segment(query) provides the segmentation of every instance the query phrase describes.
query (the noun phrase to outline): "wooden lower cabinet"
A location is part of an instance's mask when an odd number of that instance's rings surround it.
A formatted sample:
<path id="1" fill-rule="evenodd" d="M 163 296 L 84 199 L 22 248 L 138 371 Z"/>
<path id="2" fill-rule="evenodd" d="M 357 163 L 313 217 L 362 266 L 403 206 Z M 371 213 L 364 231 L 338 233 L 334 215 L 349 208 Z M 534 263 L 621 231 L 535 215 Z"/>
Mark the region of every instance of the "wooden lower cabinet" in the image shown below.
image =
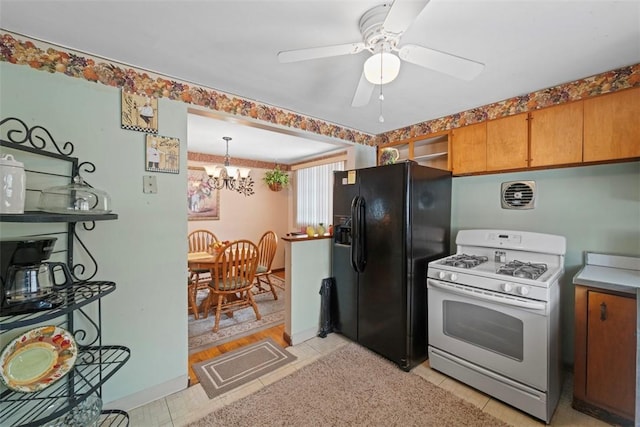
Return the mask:
<path id="1" fill-rule="evenodd" d="M 575 286 L 575 343 L 573 408 L 614 424 L 633 426 L 635 411 L 636 353 L 636 300 L 634 295 L 622 293 L 584 286 Z"/>

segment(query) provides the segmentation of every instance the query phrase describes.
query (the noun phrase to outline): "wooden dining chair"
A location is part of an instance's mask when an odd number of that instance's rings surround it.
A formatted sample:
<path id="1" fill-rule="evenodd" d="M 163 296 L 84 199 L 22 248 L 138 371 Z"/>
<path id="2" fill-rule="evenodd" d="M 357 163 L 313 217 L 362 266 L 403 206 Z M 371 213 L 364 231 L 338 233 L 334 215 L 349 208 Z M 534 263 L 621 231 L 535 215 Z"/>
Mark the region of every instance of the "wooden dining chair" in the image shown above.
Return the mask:
<path id="1" fill-rule="evenodd" d="M 208 289 L 208 283 L 211 279 L 210 273 L 210 269 L 189 269 L 189 285 L 188 287 L 189 307 L 193 313 L 196 320 L 199 319 L 199 310 L 192 308 L 196 306 L 196 298 L 198 290 L 204 290 Z M 210 252 L 210 245 L 218 240 L 215 234 L 208 230 L 202 229 L 197 229 L 188 234 L 188 248 L 189 252 Z"/>
<path id="2" fill-rule="evenodd" d="M 213 332 L 218 332 L 221 313 L 232 315 L 233 311 L 245 307 L 252 307 L 258 321 L 261 317 L 251 291 L 258 260 L 258 247 L 252 242 L 248 240 L 237 240 L 224 246 L 218 251 L 212 279 L 209 285 L 209 297 L 205 300 L 204 311 L 204 317 L 208 315 L 210 308 L 215 308 L 215 321 Z"/>
<path id="3" fill-rule="evenodd" d="M 197 286 L 195 282 L 188 276 L 187 283 L 188 309 L 194 316 L 194 319 L 199 319 L 199 309 L 197 303 Z"/>
<path id="4" fill-rule="evenodd" d="M 258 265 L 256 271 L 254 282 L 254 295 L 269 292 L 273 294 L 275 300 L 279 299 L 274 286 L 272 283 L 269 276 L 272 272 L 272 263 L 276 253 L 278 238 L 275 232 L 271 231 L 267 231 L 261 237 L 258 244 L 258 251 L 259 255 L 258 260 Z M 268 286 L 268 289 L 262 286 Z"/>
<path id="5" fill-rule="evenodd" d="M 188 238 L 189 252 L 207 252 L 211 244 L 219 240 L 214 233 L 208 230 L 203 229 L 195 230 L 188 234 Z"/>

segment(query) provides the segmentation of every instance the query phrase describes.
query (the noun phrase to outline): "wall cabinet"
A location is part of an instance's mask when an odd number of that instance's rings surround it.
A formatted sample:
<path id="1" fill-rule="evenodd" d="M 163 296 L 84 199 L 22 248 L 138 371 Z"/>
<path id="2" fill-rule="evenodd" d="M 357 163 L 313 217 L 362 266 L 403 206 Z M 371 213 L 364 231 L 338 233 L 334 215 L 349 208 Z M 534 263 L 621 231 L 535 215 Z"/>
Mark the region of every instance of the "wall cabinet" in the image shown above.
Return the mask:
<path id="1" fill-rule="evenodd" d="M 401 160 L 414 160 L 423 165 L 449 170 L 455 175 L 461 175 L 566 165 L 573 166 L 588 162 L 611 161 L 640 158 L 640 88 L 634 88 L 575 102 L 568 103 L 457 128 L 452 130 L 390 143 L 379 146 L 379 156 L 382 148 L 394 147 L 399 150 Z"/>
<path id="2" fill-rule="evenodd" d="M 454 175 L 460 175 L 565 165 L 574 166 L 589 162 L 611 161 L 640 158 L 640 87 L 575 102 L 568 103 L 458 128 L 451 131 L 450 158 L 451 170 Z"/>
<path id="3" fill-rule="evenodd" d="M 584 100 L 584 162 L 612 160 L 640 157 L 640 88 L 634 88 Z"/>
<path id="4" fill-rule="evenodd" d="M 415 161 L 421 165 L 444 170 L 450 170 L 449 159 L 449 131 L 445 132 L 440 132 L 427 135 L 389 143 L 378 147 L 378 164 L 381 164 L 380 160 L 380 156 L 382 149 L 390 147 L 398 149 L 399 157 L 398 161 L 411 160 Z"/>
<path id="5" fill-rule="evenodd" d="M 451 170 L 454 175 L 461 175 L 479 172 L 483 172 L 487 170 L 487 145 L 486 141 L 487 135 L 487 123 L 484 122 L 454 129 L 451 134 Z"/>
<path id="6" fill-rule="evenodd" d="M 623 425 L 633 425 L 635 411 L 636 331 L 636 300 L 634 295 L 586 286 L 576 285 L 575 290 L 575 350 L 574 373 L 574 392 L 573 407 L 608 422 Z"/>
<path id="7" fill-rule="evenodd" d="M 26 327 L 52 325 L 62 327 L 73 334 L 78 348 L 77 358 L 70 372 L 44 389 L 30 394 L 6 389 L 0 393 L 0 426 L 35 426 L 44 424 L 64 415 L 93 395 L 102 396 L 102 385 L 112 377 L 129 359 L 130 351 L 127 347 L 116 345 L 104 345 L 102 341 L 102 298 L 113 292 L 117 286 L 113 282 L 92 280 L 97 272 L 97 263 L 87 246 L 81 241 L 76 229 L 76 224 L 82 224 L 85 231 L 93 230 L 96 221 L 115 220 L 118 215 L 111 213 L 104 214 L 78 213 L 64 214 L 25 210 L 24 214 L 0 214 L 4 235 L 12 222 L 11 234 L 22 236 L 32 236 L 36 226 L 39 234 L 60 235 L 53 252 L 64 257 L 73 278 L 72 284 L 57 292 L 62 302 L 56 308 L 30 313 L 0 316 L 0 337 L 5 341 L 11 340 L 14 335 L 24 332 Z M 23 121 L 15 118 L 1 119 L 2 135 L 7 135 L 8 140 L 0 139 L 0 147 L 24 161 L 27 174 L 27 192 L 40 193 L 29 183 L 38 182 L 46 185 L 49 179 L 66 179 L 69 183 L 80 171 L 93 172 L 96 166 L 89 162 L 79 162 L 77 158 L 69 156 L 73 151 L 73 143 L 67 142 L 61 146 L 36 134 L 42 130 L 50 137 L 50 133 L 40 126 L 35 126 L 29 129 Z M 128 414 L 119 410 L 103 410 L 100 424 L 128 426 Z M 74 242 L 94 264 L 92 268 L 74 260 Z M 55 174 L 50 171 L 53 163 L 55 170 Z M 59 170 L 69 171 L 60 175 Z"/>
<path id="8" fill-rule="evenodd" d="M 452 144 L 451 161 L 453 174 L 458 175 L 523 168 L 527 167 L 528 161 L 528 131 L 527 112 L 516 115 L 454 129 L 452 133 Z"/>
<path id="9" fill-rule="evenodd" d="M 486 155 L 487 171 L 496 171 L 523 168 L 527 168 L 529 155 L 528 148 L 528 117 L 527 112 L 490 121 L 487 122 Z"/>
<path id="10" fill-rule="evenodd" d="M 530 167 L 537 167 L 568 164 L 576 164 L 582 162 L 582 149 L 583 139 L 582 135 L 583 125 L 583 102 L 579 101 L 534 111 L 530 113 Z"/>

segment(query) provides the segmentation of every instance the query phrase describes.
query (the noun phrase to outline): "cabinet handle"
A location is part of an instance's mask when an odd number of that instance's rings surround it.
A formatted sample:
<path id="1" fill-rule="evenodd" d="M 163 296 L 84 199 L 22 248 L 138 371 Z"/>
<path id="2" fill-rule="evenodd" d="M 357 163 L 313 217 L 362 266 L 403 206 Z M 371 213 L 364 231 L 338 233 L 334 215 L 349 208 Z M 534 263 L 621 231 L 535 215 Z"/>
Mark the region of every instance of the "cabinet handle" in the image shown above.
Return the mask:
<path id="1" fill-rule="evenodd" d="M 607 317 L 607 307 L 605 303 L 604 302 L 600 304 L 600 319 L 601 321 L 605 321 Z"/>

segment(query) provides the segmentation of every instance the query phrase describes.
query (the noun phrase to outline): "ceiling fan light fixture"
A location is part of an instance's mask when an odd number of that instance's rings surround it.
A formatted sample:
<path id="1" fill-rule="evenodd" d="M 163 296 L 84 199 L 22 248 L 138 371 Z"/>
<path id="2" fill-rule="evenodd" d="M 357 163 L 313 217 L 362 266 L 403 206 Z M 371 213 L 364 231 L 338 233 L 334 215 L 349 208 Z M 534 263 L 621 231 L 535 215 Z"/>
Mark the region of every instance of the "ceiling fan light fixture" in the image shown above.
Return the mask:
<path id="1" fill-rule="evenodd" d="M 379 52 L 374 54 L 365 61 L 364 66 L 364 73 L 365 77 L 370 83 L 382 85 L 391 82 L 398 76 L 400 68 L 401 62 L 399 57 L 389 52 Z"/>

